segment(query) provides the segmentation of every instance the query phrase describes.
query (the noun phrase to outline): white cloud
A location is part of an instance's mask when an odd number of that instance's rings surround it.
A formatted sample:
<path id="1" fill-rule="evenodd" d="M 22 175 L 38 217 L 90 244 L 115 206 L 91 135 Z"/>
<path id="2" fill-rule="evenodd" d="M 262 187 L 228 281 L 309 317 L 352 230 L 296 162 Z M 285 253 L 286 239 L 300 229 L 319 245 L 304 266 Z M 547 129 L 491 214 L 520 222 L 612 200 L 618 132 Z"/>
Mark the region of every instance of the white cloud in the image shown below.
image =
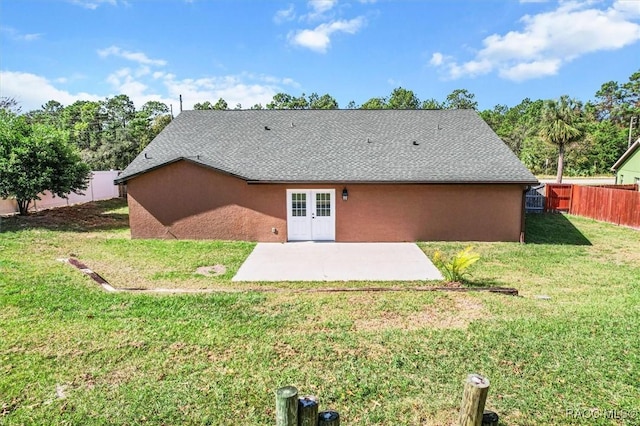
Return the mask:
<path id="1" fill-rule="evenodd" d="M 434 52 L 436 53 L 433 53 L 429 63 L 434 66 L 441 66 L 444 61 L 444 56 L 443 54 L 439 52 Z"/>
<path id="2" fill-rule="evenodd" d="M 341 32 L 351 34 L 357 33 L 366 23 L 363 17 L 359 17 L 349 20 L 334 21 L 321 24 L 313 29 L 298 30 L 294 33 L 289 33 L 289 40 L 292 44 L 307 48 L 321 53 L 325 53 L 331 43 L 331 35 L 337 32 Z"/>
<path id="3" fill-rule="evenodd" d="M 330 16 L 328 16 L 328 12 L 332 10 L 337 4 L 339 0 L 309 0 L 307 4 L 309 11 L 308 13 L 301 16 L 300 19 L 309 22 L 315 22 L 330 19 Z"/>
<path id="4" fill-rule="evenodd" d="M 497 71 L 501 77 L 516 81 L 542 77 L 556 74 L 563 65 L 581 56 L 598 51 L 621 49 L 640 40 L 640 24 L 633 22 L 633 18 L 640 18 L 640 2 L 636 0 L 630 1 L 619 0 L 607 9 L 598 9 L 591 3 L 571 1 L 561 3 L 556 10 L 535 15 L 526 15 L 520 19 L 524 29 L 517 31 L 511 31 L 503 35 L 493 34 L 482 40 L 483 48 L 477 52 L 474 59 L 460 64 L 453 59 L 437 52 L 432 55 L 430 64 L 443 69 L 449 78 L 471 77 Z"/>
<path id="5" fill-rule="evenodd" d="M 635 16 L 636 18 L 640 16 L 640 1 L 636 0 L 616 0 L 613 5 L 613 9 L 619 12 L 631 17 Z"/>
<path id="6" fill-rule="evenodd" d="M 12 97 L 17 100 L 23 111 L 27 111 L 38 109 L 49 100 L 56 100 L 64 105 L 68 105 L 78 100 L 98 100 L 103 97 L 85 92 L 73 93 L 56 88 L 53 83 L 44 77 L 30 73 L 6 71 L 0 71 L 0 81 L 2 81 L 2 85 L 0 85 L 0 97 Z"/>
<path id="7" fill-rule="evenodd" d="M 115 56 L 144 65 L 162 66 L 166 65 L 166 61 L 159 59 L 151 59 L 145 54 L 141 52 L 132 52 L 124 50 L 119 47 L 115 46 L 110 46 L 110 47 L 103 49 L 97 51 L 99 56 L 105 58 L 111 56 Z"/>
<path id="8" fill-rule="evenodd" d="M 33 33 L 29 34 L 25 34 L 18 36 L 19 38 L 20 39 L 24 41 L 34 41 L 40 39 L 43 34 L 39 33 Z"/>
<path id="9" fill-rule="evenodd" d="M 87 9 L 94 10 L 98 8 L 101 4 L 107 4 L 112 6 L 116 6 L 119 2 L 116 0 L 70 0 L 71 3 L 82 7 Z"/>
<path id="10" fill-rule="evenodd" d="M 173 105 L 177 114 L 179 94 L 183 96 L 185 109 L 190 109 L 195 103 L 208 100 L 214 102 L 223 97 L 230 107 L 240 104 L 247 108 L 259 103 L 266 105 L 276 93 L 300 88 L 300 84 L 288 77 L 282 78 L 261 74 L 245 72 L 236 75 L 210 76 L 198 79 L 180 78 L 170 72 L 153 67 L 164 67 L 167 63 L 163 60 L 150 59 L 143 53 L 130 52 L 114 46 L 98 51 L 101 57 L 117 56 L 134 62 L 133 67 L 123 67 L 110 72 L 104 80 L 110 86 L 109 93 L 94 94 L 84 92 L 72 93 L 59 87 L 84 78 L 81 74 L 58 77 L 54 79 L 24 72 L 1 71 L 0 76 L 0 96 L 15 97 L 25 111 L 38 109 L 49 100 L 54 99 L 66 106 L 78 100 L 98 100 L 124 93 L 139 107 L 151 100 L 163 102 L 168 105 Z"/>
<path id="11" fill-rule="evenodd" d="M 326 12 L 330 10 L 337 4 L 337 0 L 309 0 L 309 6 L 313 11 L 313 12 L 317 14 L 321 14 Z"/>
<path id="12" fill-rule="evenodd" d="M 8 35 L 12 40 L 29 42 L 38 40 L 42 37 L 43 33 L 22 33 L 14 28 L 5 26 L 0 26 L 0 32 Z"/>
<path id="13" fill-rule="evenodd" d="M 287 91 L 281 86 L 288 86 L 299 87 L 299 85 L 289 78 L 280 79 L 270 76 L 242 73 L 243 74 L 201 78 L 197 79 L 178 79 L 172 74 L 166 74 L 163 78 L 163 83 L 171 97 L 176 98 L 181 94 L 183 98 L 184 109 L 191 109 L 195 103 L 206 101 L 214 102 L 221 98 L 225 99 L 230 108 L 234 108 L 236 104 L 241 104 L 245 109 L 259 103 L 264 106 L 271 101 L 275 94 L 282 91 Z"/>
<path id="14" fill-rule="evenodd" d="M 292 5 L 291 3 L 287 9 L 278 10 L 275 15 L 273 19 L 275 23 L 279 24 L 285 22 L 295 19 L 296 14 L 295 13 L 295 9 L 293 3 Z"/>
<path id="15" fill-rule="evenodd" d="M 528 79 L 537 78 L 554 75 L 558 72 L 561 64 L 561 60 L 553 59 L 555 60 L 535 61 L 528 63 L 519 63 L 509 68 L 504 68 L 499 71 L 499 75 L 504 78 L 515 81 L 523 81 Z"/>

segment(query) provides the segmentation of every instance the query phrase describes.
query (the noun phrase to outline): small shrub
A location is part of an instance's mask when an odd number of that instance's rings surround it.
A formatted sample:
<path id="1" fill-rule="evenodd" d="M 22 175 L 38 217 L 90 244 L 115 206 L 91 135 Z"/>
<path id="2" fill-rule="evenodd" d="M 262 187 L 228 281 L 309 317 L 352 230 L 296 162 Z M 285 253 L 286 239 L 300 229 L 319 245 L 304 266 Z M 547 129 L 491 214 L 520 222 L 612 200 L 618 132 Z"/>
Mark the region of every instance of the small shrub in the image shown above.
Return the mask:
<path id="1" fill-rule="evenodd" d="M 477 253 L 472 251 L 473 247 L 469 246 L 457 253 L 450 261 L 445 258 L 440 250 L 436 250 L 433 257 L 434 264 L 442 271 L 447 280 L 454 282 L 461 282 L 464 280 L 464 276 L 469 275 L 468 268 L 470 267 L 480 259 L 480 255 Z"/>

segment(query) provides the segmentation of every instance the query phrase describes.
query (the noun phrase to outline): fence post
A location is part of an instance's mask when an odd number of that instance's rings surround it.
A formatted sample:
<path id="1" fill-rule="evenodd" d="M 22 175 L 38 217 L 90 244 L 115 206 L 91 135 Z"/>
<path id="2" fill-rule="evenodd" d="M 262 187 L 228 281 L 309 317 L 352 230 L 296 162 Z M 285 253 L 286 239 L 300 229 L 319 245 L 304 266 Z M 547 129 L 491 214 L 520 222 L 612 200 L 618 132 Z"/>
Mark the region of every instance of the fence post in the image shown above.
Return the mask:
<path id="1" fill-rule="evenodd" d="M 288 386 L 280 388 L 276 392 L 276 426 L 298 426 L 298 389 L 292 386 Z"/>
<path id="2" fill-rule="evenodd" d="M 340 426 L 340 420 L 339 413 L 335 411 L 328 410 L 320 413 L 318 417 L 318 426 Z"/>
<path id="3" fill-rule="evenodd" d="M 574 193 L 574 187 L 577 185 L 571 184 L 570 190 L 569 193 L 569 208 L 567 213 L 572 214 L 573 214 L 572 209 L 573 205 Z"/>
<path id="4" fill-rule="evenodd" d="M 314 396 L 305 396 L 298 399 L 298 426 L 318 426 L 318 413 L 319 407 L 318 398 Z"/>
<path id="5" fill-rule="evenodd" d="M 489 380 L 477 374 L 470 374 L 467 378 L 464 388 L 460 413 L 459 417 L 458 426 L 482 426 L 484 408 L 489 388 Z"/>

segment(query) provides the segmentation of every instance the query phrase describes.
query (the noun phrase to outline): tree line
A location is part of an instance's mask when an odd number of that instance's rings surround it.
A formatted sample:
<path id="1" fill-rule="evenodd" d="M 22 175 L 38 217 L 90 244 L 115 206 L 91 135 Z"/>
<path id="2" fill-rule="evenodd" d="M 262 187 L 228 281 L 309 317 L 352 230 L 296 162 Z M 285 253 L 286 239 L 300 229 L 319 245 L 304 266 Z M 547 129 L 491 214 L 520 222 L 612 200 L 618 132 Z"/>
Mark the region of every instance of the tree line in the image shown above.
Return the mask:
<path id="1" fill-rule="evenodd" d="M 479 111 L 475 95 L 465 89 L 455 89 L 443 101 L 431 98 L 422 100 L 411 90 L 399 86 L 387 96 L 370 98 L 359 106 L 353 100 L 346 105 L 346 109 L 474 109 L 524 164 L 535 174 L 557 173 L 559 181 L 564 173 L 575 176 L 585 176 L 610 173 L 610 168 L 627 148 L 629 143 L 640 136 L 640 71 L 636 71 L 623 83 L 612 81 L 602 84 L 592 101 L 584 102 L 566 95 L 554 100 L 525 99 L 516 106 L 497 105 L 492 109 Z M 55 189 L 62 195 L 65 190 L 82 189 L 80 183 L 88 170 L 124 169 L 173 118 L 167 104 L 156 101 L 147 102 L 138 110 L 127 95 L 121 94 L 101 101 L 77 101 L 67 107 L 55 100 L 50 100 L 39 109 L 23 113 L 15 99 L 0 98 L 0 197 L 16 196 L 18 191 L 9 189 L 16 179 L 33 184 L 19 197 L 24 198 L 38 189 Z M 329 94 L 294 95 L 278 92 L 267 105 L 256 104 L 249 109 L 339 109 L 338 101 Z M 192 107 L 197 110 L 229 110 L 227 102 L 222 98 L 214 103 L 207 101 L 197 103 Z M 52 171 L 45 186 L 42 171 L 28 175 L 30 169 Z M 56 161 L 75 173 L 67 177 L 62 169 L 52 166 Z M 78 168 L 71 167 L 75 159 L 84 164 Z M 238 103 L 234 109 L 244 109 Z"/>

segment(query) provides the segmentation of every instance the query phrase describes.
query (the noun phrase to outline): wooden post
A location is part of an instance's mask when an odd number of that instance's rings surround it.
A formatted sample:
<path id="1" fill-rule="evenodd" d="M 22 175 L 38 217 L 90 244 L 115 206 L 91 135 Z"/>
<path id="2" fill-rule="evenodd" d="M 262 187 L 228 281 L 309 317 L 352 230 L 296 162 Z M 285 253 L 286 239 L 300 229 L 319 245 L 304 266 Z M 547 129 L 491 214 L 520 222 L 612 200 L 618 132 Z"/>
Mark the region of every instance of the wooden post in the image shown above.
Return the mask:
<path id="1" fill-rule="evenodd" d="M 276 392 L 276 426 L 298 426 L 298 389 L 292 386 L 288 386 L 280 388 Z"/>
<path id="2" fill-rule="evenodd" d="M 320 413 L 318 417 L 318 426 L 340 426 L 340 418 L 338 412 L 334 411 L 327 410 Z"/>
<path id="3" fill-rule="evenodd" d="M 319 405 L 318 398 L 312 395 L 308 396 L 300 397 L 298 401 L 298 426 L 318 426 L 318 417 Z"/>
<path id="4" fill-rule="evenodd" d="M 467 378 L 464 388 L 462 402 L 458 424 L 460 426 L 482 426 L 484 408 L 489 388 L 489 380 L 477 374 L 470 374 Z"/>

